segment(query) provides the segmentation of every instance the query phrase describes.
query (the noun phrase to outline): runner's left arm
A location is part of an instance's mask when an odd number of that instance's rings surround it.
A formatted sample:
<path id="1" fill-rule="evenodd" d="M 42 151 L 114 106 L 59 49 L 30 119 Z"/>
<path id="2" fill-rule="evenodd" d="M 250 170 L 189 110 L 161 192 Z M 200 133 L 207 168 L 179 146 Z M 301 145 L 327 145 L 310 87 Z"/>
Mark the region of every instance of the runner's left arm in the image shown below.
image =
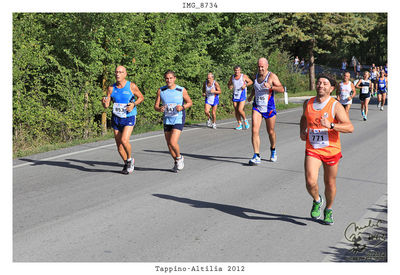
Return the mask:
<path id="1" fill-rule="evenodd" d="M 333 130 L 343 133 L 351 133 L 354 131 L 354 127 L 350 120 L 348 115 L 344 108 L 341 104 L 335 104 L 335 110 L 334 110 L 336 121 L 337 119 L 338 123 L 335 123 Z M 328 119 L 323 117 L 322 119 L 321 117 L 321 125 L 329 129 L 331 128 L 330 121 L 329 123 Z"/>
<path id="2" fill-rule="evenodd" d="M 215 81 L 215 91 L 212 92 L 215 94 L 221 94 L 220 84 L 219 86 L 218 82 Z"/>
<path id="3" fill-rule="evenodd" d="M 272 90 L 273 91 L 281 93 L 284 93 L 284 88 L 279 79 L 277 75 L 273 73 L 271 73 L 272 78 L 270 83 L 269 83 L 271 87 L 270 87 Z"/>
<path id="4" fill-rule="evenodd" d="M 350 97 L 350 99 L 353 99 L 356 95 L 356 91 L 355 87 L 353 83 L 351 83 L 351 88 L 353 93 L 352 94 Z"/>
<path id="5" fill-rule="evenodd" d="M 247 86 L 251 86 L 253 83 L 253 82 L 247 75 L 243 75 L 243 80 L 244 78 L 245 84 L 244 84 L 247 88 Z M 243 89 L 246 87 L 242 87 Z"/>
<path id="6" fill-rule="evenodd" d="M 191 107 L 192 105 L 192 101 L 186 89 L 184 87 L 183 92 L 183 97 L 185 104 L 182 105 L 184 106 L 178 105 L 176 106 L 176 110 L 179 112 L 183 110 L 183 109 L 187 109 Z"/>
<path id="7" fill-rule="evenodd" d="M 144 97 L 143 95 L 137 86 L 137 85 L 132 82 L 130 88 L 134 96 L 136 96 L 136 99 L 134 103 L 128 103 L 127 108 L 127 112 L 131 112 L 135 106 L 139 105 L 140 103 L 144 101 Z"/>

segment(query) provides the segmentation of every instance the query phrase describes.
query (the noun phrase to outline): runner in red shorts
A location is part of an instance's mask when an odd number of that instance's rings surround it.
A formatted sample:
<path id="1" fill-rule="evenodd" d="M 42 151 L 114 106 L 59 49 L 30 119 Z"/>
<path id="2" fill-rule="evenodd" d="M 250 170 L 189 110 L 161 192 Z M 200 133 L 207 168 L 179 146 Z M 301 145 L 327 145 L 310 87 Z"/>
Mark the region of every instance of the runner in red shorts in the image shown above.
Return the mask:
<path id="1" fill-rule="evenodd" d="M 318 174 L 319 168 L 323 165 L 324 171 L 324 175 L 326 206 L 324 213 L 324 220 L 325 224 L 333 225 L 332 207 L 336 193 L 336 177 L 340 158 L 342 158 L 339 132 L 346 133 L 352 133 L 354 128 L 343 106 L 334 99 L 331 94 L 334 89 L 336 84 L 334 78 L 329 75 L 320 75 L 317 79 L 317 86 L 316 84 L 317 95 L 304 103 L 303 108 L 303 114 L 300 121 L 300 138 L 306 142 L 305 165 L 305 174 L 307 191 L 314 199 L 311 211 L 311 217 L 318 220 L 321 216 L 321 208 L 323 204 L 323 198 L 319 195 L 318 178 Z"/>

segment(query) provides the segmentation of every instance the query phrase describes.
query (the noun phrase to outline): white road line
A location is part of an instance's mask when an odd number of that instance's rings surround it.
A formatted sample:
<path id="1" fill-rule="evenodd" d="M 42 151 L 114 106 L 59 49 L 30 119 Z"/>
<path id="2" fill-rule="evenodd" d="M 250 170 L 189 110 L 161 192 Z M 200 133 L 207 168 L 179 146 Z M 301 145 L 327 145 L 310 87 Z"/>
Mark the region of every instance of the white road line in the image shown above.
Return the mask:
<path id="1" fill-rule="evenodd" d="M 381 212 L 377 211 L 367 210 L 363 217 L 356 222 L 356 224 L 360 225 L 365 224 L 366 219 L 367 220 L 376 218 Z M 335 245 L 335 248 L 340 249 L 350 250 L 351 249 L 351 245 L 348 240 L 344 237 Z M 387 195 L 385 194 L 380 197 L 372 206 L 377 205 L 387 205 Z M 335 257 L 334 254 L 329 255 L 329 254 L 321 261 L 324 262 L 333 262 Z"/>
<path id="2" fill-rule="evenodd" d="M 38 161 L 46 161 L 55 159 L 69 156 L 92 151 L 109 147 L 114 146 L 115 146 L 115 143 L 111 143 L 113 144 L 104 145 L 93 148 L 63 154 L 41 159 L 35 160 Z M 138 142 L 136 141 L 146 140 L 151 138 L 160 137 L 164 136 L 164 134 L 156 134 L 158 135 L 154 135 L 146 137 L 138 138 L 134 138 L 134 136 L 131 137 L 131 141 L 133 141 Z M 25 163 L 13 166 L 13 169 L 22 167 L 30 165 L 34 165 L 34 163 L 28 162 L 29 163 Z M 289 110 L 280 112 L 277 114 L 288 113 L 295 111 L 299 111 L 296 109 L 291 109 Z M 185 129 L 184 132 L 187 132 L 201 129 L 203 128 L 194 128 L 190 129 Z M 230 121 L 228 122 L 220 123 L 217 125 L 223 125 L 233 123 L 236 121 Z M 251 121 L 251 118 L 247 120 Z"/>

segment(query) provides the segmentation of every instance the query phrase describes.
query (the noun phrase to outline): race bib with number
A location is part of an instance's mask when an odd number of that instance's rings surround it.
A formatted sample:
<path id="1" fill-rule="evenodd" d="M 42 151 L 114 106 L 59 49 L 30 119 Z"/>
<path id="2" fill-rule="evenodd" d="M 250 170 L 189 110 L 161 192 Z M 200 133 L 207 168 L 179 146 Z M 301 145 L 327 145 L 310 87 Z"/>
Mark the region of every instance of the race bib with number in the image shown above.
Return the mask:
<path id="1" fill-rule="evenodd" d="M 113 106 L 113 114 L 121 118 L 125 118 L 127 117 L 127 113 L 126 108 L 128 104 L 120 103 L 114 103 Z"/>
<path id="2" fill-rule="evenodd" d="M 379 87 L 382 88 L 386 87 L 385 86 L 385 84 L 383 83 L 379 83 Z"/>
<path id="3" fill-rule="evenodd" d="M 207 93 L 207 102 L 209 103 L 213 103 L 215 99 L 215 94 L 211 93 Z"/>
<path id="4" fill-rule="evenodd" d="M 329 140 L 328 129 L 308 129 L 309 135 L 309 140 L 311 145 L 316 149 L 323 148 L 329 146 Z"/>
<path id="5" fill-rule="evenodd" d="M 170 103 L 165 106 L 165 110 L 164 113 L 165 117 L 173 117 L 178 116 L 178 111 L 176 109 L 177 104 L 175 103 Z"/>
<path id="6" fill-rule="evenodd" d="M 239 100 L 241 97 L 241 96 L 243 89 L 241 88 L 237 89 L 234 91 L 234 99 L 235 99 Z"/>
<path id="7" fill-rule="evenodd" d="M 366 87 L 362 87 L 361 92 L 363 94 L 367 94 L 369 92 L 369 88 L 367 85 Z"/>

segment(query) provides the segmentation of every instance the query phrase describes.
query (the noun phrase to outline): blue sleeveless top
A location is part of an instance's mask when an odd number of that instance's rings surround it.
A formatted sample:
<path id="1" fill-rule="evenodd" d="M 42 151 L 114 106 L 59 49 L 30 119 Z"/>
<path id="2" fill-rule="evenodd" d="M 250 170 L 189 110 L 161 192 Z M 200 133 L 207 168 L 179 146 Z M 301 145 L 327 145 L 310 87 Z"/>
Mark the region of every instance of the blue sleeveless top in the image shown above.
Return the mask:
<path id="1" fill-rule="evenodd" d="M 111 94 L 111 99 L 113 100 L 114 104 L 119 104 L 122 108 L 126 108 L 126 104 L 135 102 L 135 97 L 130 88 L 131 82 L 127 81 L 126 85 L 122 88 L 118 89 L 115 82 L 113 85 L 113 90 Z M 136 105 L 133 110 L 130 112 L 126 112 L 125 110 L 125 115 L 123 116 L 129 117 L 137 115 L 137 110 Z M 118 115 L 114 112 L 112 113 L 119 116 L 121 115 Z"/>
<path id="2" fill-rule="evenodd" d="M 166 108 L 164 112 L 164 117 L 163 124 L 169 125 L 182 124 L 182 121 L 184 110 L 179 112 L 176 110 L 176 106 L 179 105 L 183 106 L 183 87 L 176 85 L 175 89 L 169 89 L 167 85 L 160 88 L 160 96 L 162 103 Z"/>

